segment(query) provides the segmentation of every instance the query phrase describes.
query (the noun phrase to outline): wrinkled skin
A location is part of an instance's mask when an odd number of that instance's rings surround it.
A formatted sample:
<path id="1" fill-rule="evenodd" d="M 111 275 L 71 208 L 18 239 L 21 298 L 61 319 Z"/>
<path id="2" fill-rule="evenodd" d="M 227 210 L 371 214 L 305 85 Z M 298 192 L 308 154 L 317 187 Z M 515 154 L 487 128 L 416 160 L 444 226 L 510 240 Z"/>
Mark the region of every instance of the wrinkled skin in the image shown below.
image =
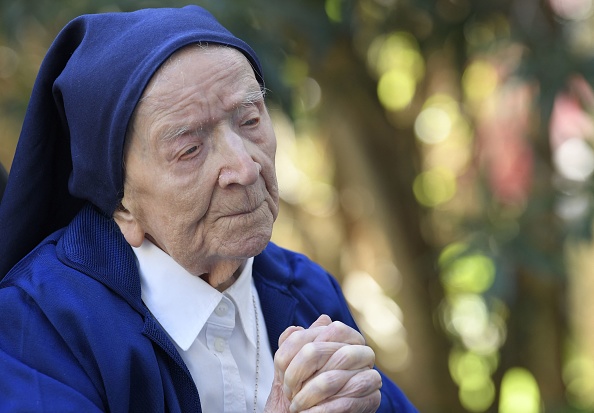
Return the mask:
<path id="1" fill-rule="evenodd" d="M 146 237 L 193 275 L 202 277 L 212 286 L 222 291 L 232 285 L 246 260 L 262 251 L 270 240 L 279 202 L 274 162 L 276 147 L 276 140 L 263 95 L 248 60 L 238 51 L 228 48 L 190 46 L 174 54 L 149 83 L 135 112 L 126 144 L 124 197 L 113 217 L 129 244 L 138 248 Z M 308 328 L 290 326 L 279 339 L 279 348 L 274 358 L 275 371 L 273 386 L 266 405 L 266 413 L 307 412 L 374 412 L 380 404 L 381 377 L 373 368 L 375 355 L 358 332 L 323 315 Z"/>
<path id="2" fill-rule="evenodd" d="M 122 205 L 113 216 L 131 246 L 140 246 L 145 236 L 192 274 L 203 277 L 214 287 L 223 290 L 234 281 L 233 277 L 246 259 L 262 251 L 270 239 L 273 223 L 278 213 L 278 194 L 274 162 L 276 139 L 260 88 L 250 64 L 240 52 L 230 48 L 190 46 L 175 54 L 150 82 L 136 110 L 125 154 L 125 181 Z"/>
<path id="3" fill-rule="evenodd" d="M 300 327 L 288 327 L 279 339 L 279 349 L 274 357 L 275 374 L 271 393 L 266 406 L 265 413 L 292 412 L 324 413 L 355 412 L 364 413 L 375 412 L 379 406 L 381 399 L 380 389 L 382 384 L 380 374 L 373 368 L 375 357 L 373 350 L 366 346 L 360 333 L 340 322 L 333 322 L 327 315 L 322 315 L 307 329 Z"/>

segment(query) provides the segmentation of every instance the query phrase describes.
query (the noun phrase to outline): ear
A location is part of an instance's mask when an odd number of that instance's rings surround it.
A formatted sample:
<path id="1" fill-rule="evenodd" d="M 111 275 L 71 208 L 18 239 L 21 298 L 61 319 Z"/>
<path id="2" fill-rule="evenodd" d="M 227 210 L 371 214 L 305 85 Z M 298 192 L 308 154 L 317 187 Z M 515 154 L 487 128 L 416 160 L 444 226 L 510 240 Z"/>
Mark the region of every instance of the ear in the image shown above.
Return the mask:
<path id="1" fill-rule="evenodd" d="M 145 234 L 144 229 L 132 213 L 121 204 L 114 211 L 113 217 L 116 223 L 119 227 L 127 242 L 133 247 L 140 247 L 143 242 Z"/>

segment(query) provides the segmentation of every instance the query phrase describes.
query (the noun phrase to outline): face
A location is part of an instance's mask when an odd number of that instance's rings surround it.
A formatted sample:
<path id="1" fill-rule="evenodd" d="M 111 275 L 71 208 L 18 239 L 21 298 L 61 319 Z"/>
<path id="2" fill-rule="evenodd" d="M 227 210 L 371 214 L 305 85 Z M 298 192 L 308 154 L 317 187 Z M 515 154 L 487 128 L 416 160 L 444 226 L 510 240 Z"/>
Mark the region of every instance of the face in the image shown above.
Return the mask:
<path id="1" fill-rule="evenodd" d="M 205 277 L 214 286 L 225 283 L 246 259 L 261 252 L 270 239 L 273 224 L 278 212 L 278 194 L 274 163 L 276 140 L 260 86 L 248 61 L 239 51 L 230 48 L 190 46 L 176 53 L 156 74 L 147 87 L 137 108 L 128 139 L 125 157 L 125 181 L 122 207 L 113 215 L 128 242 L 138 247 L 145 237 L 153 242 L 192 274 Z"/>

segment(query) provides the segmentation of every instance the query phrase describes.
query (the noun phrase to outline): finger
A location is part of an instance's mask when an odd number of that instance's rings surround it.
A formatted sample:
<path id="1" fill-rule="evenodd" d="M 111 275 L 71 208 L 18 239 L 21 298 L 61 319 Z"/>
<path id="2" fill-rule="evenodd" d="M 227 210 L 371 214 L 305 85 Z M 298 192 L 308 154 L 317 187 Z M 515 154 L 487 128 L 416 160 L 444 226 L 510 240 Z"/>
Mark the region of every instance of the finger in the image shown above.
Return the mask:
<path id="1" fill-rule="evenodd" d="M 302 387 L 302 383 L 308 380 L 312 375 L 331 370 L 357 370 L 363 368 L 372 368 L 375 361 L 375 354 L 370 347 L 357 345 L 349 345 L 342 343 L 334 343 L 314 342 L 305 344 L 302 348 L 295 356 L 287 368 L 284 377 L 285 393 L 288 398 L 292 398 Z"/>
<path id="2" fill-rule="evenodd" d="M 278 342 L 279 348 L 285 340 L 295 331 L 303 330 L 304 328 L 300 326 L 290 326 L 283 332 L 279 338 Z M 329 316 L 322 314 L 309 328 L 316 327 L 325 326 L 333 323 Z"/>
<path id="3" fill-rule="evenodd" d="M 291 331 L 284 339 L 282 345 L 280 345 L 274 357 L 274 362 L 275 368 L 282 372 L 284 372 L 294 357 L 302 348 L 306 344 L 314 341 L 318 335 L 320 335 L 329 326 L 322 326 L 318 325 L 307 329 L 299 329 Z"/>
<path id="4" fill-rule="evenodd" d="M 283 343 L 293 332 L 303 330 L 304 328 L 300 326 L 289 326 L 280 336 L 278 342 L 279 348 Z"/>
<path id="5" fill-rule="evenodd" d="M 337 342 L 349 344 L 362 345 L 366 343 L 362 335 L 354 329 L 341 322 L 331 322 L 331 319 L 326 315 L 322 315 L 307 329 L 295 328 L 291 327 L 283 333 L 282 342 L 274 357 L 274 367 L 284 374 L 284 373 L 295 356 L 302 348 L 306 344 L 314 341 L 329 342 Z"/>
<path id="6" fill-rule="evenodd" d="M 357 371 L 331 371 L 322 373 L 304 385 L 302 390 L 292 399 L 290 411 L 303 411 L 311 407 L 311 411 L 335 412 L 352 411 L 375 411 L 379 405 L 379 390 L 383 384 L 380 375 L 375 369 L 364 369 Z M 324 410 L 315 410 L 313 406 L 324 407 Z M 373 403 L 377 399 L 377 404 Z M 373 410 L 364 410 L 369 408 Z"/>
<path id="7" fill-rule="evenodd" d="M 290 326 L 283 332 L 279 338 L 279 349 L 283 345 L 284 341 L 292 334 L 297 331 L 303 330 L 305 328 L 298 326 Z M 279 368 L 279 364 L 277 362 L 276 355 L 275 353 L 274 364 L 274 373 L 275 381 L 278 377 L 280 384 L 279 386 L 281 390 L 281 393 L 283 389 L 284 375 L 285 372 L 284 369 Z M 289 391 L 286 396 L 290 395 Z M 278 350 L 277 353 L 278 355 Z"/>
<path id="8" fill-rule="evenodd" d="M 334 321 L 316 335 L 315 341 L 340 342 L 349 344 L 364 345 L 365 343 L 364 337 L 356 330 L 349 326 L 339 321 Z"/>
<path id="9" fill-rule="evenodd" d="M 333 370 L 317 375 L 305 383 L 300 391 L 291 399 L 290 411 L 301 411 L 312 407 L 330 398 L 339 392 L 341 388 L 345 386 L 349 380 L 360 371 L 351 370 Z"/>
<path id="10" fill-rule="evenodd" d="M 284 375 L 284 384 L 287 397 L 291 398 L 301 389 L 302 383 L 307 380 L 330 360 L 337 350 L 344 346 L 349 346 L 342 343 L 311 342 L 304 345 L 300 351 L 295 356 L 287 368 Z"/>
<path id="11" fill-rule="evenodd" d="M 310 325 L 310 328 L 313 328 L 321 326 L 326 326 L 332 323 L 332 322 L 331 318 L 327 315 L 325 314 L 321 314 L 316 321 Z"/>
<path id="12" fill-rule="evenodd" d="M 333 413 L 350 412 L 371 413 L 376 412 L 380 405 L 381 401 L 381 394 L 379 390 L 367 396 L 360 398 L 343 398 L 325 401 L 309 409 L 303 411 L 300 413 Z"/>
<path id="13" fill-rule="evenodd" d="M 364 397 L 382 388 L 382 378 L 378 371 L 374 369 L 362 369 L 357 374 L 350 378 L 348 382 L 333 396 L 329 399 L 346 398 L 353 398 Z"/>
<path id="14" fill-rule="evenodd" d="M 319 368 L 319 372 L 323 372 L 333 370 L 355 370 L 363 368 L 372 368 L 375 363 L 375 353 L 370 347 L 363 345 L 344 345 L 336 350 L 327 360 L 325 364 Z"/>

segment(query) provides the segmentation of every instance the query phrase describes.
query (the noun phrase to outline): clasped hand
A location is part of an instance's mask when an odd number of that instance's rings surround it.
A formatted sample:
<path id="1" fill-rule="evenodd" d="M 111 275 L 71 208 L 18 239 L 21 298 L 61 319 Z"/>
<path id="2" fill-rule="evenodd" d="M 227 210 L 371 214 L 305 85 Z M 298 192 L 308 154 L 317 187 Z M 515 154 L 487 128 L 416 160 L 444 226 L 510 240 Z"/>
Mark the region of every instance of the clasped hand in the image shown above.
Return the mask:
<path id="1" fill-rule="evenodd" d="M 272 389 L 265 408 L 265 413 L 305 412 L 310 413 L 353 412 L 367 413 L 376 411 L 380 403 L 381 376 L 373 367 L 376 358 L 373 350 L 366 345 L 363 337 L 360 333 L 341 322 L 334 322 L 326 315 L 322 315 L 309 328 L 297 327 L 288 327 L 279 338 L 279 348 L 274 357 L 275 374 Z"/>

